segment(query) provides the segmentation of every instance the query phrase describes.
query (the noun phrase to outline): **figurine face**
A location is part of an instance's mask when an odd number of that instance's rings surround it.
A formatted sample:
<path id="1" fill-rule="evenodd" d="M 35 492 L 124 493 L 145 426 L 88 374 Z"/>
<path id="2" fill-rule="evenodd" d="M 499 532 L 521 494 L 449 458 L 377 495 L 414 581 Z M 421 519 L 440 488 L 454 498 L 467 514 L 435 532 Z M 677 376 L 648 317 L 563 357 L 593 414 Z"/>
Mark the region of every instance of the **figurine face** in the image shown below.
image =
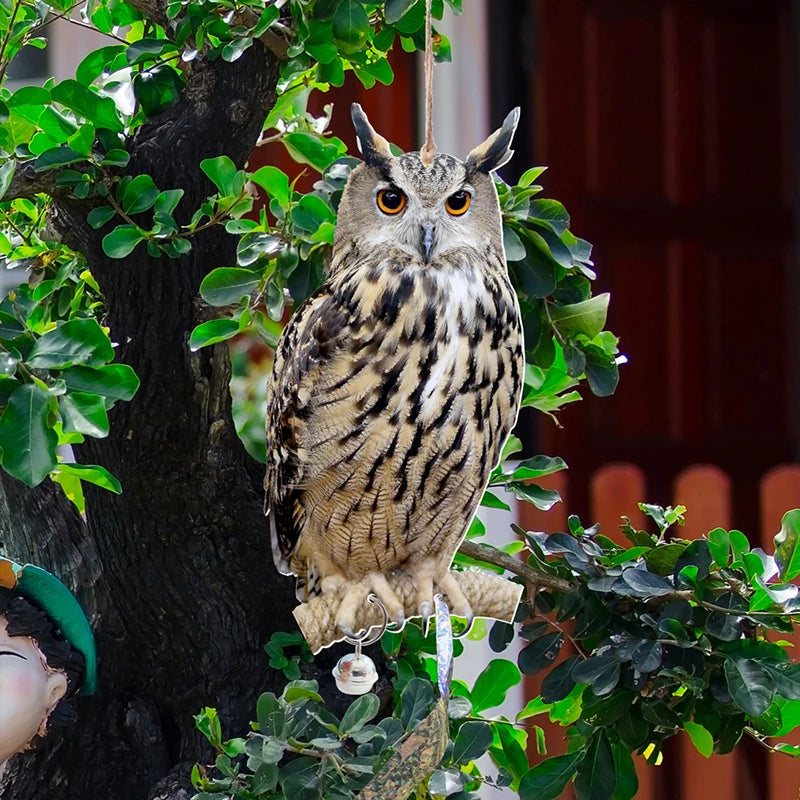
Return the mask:
<path id="1" fill-rule="evenodd" d="M 48 717 L 67 690 L 67 679 L 63 672 L 50 669 L 33 639 L 22 636 L 11 637 L 7 634 L 5 618 L 0 617 L 0 768 L 13 755 L 26 749 L 36 734 L 45 734 Z"/>

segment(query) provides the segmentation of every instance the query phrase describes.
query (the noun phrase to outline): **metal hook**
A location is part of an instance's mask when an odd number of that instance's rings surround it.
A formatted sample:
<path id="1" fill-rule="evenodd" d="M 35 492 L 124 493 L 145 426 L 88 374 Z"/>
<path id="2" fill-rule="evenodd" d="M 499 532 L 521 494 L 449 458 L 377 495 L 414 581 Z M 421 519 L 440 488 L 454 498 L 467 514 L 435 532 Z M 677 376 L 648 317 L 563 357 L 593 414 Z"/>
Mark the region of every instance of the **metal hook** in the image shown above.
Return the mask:
<path id="1" fill-rule="evenodd" d="M 382 613 L 383 619 L 377 634 L 369 638 L 369 633 L 373 626 L 368 626 L 363 633 L 356 637 L 350 637 L 345 635 L 344 640 L 350 644 L 354 645 L 356 656 L 360 658 L 362 646 L 367 646 L 379 641 L 388 628 L 389 620 L 388 612 L 385 606 L 378 596 L 371 592 L 366 600 L 378 606 Z"/>

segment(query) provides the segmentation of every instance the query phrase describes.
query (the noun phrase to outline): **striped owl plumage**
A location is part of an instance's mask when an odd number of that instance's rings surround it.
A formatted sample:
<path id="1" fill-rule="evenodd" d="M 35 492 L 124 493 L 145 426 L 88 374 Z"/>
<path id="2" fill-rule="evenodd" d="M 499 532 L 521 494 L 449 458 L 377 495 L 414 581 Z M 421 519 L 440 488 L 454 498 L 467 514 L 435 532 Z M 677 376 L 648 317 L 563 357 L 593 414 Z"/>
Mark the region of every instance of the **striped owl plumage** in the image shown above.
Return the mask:
<path id="1" fill-rule="evenodd" d="M 435 589 L 448 594 L 453 612 L 471 619 L 473 611 L 448 569 L 517 417 L 524 369 L 522 329 L 517 299 L 509 281 L 504 256 L 500 207 L 490 172 L 506 162 L 519 113 L 515 108 L 501 127 L 463 161 L 438 153 L 428 168 L 414 152 L 392 157 L 387 142 L 373 130 L 359 105 L 353 105 L 353 118 L 364 162 L 352 171 L 341 199 L 329 278 L 294 314 L 280 338 L 268 387 L 266 500 L 274 560 L 281 573 L 297 575 L 298 600 L 322 593 L 343 592 L 336 620 L 343 633 L 352 634 L 356 609 L 375 591 L 394 621 L 403 623 L 404 609 L 385 577 L 398 568 L 413 576 L 418 612 L 428 619 Z"/>

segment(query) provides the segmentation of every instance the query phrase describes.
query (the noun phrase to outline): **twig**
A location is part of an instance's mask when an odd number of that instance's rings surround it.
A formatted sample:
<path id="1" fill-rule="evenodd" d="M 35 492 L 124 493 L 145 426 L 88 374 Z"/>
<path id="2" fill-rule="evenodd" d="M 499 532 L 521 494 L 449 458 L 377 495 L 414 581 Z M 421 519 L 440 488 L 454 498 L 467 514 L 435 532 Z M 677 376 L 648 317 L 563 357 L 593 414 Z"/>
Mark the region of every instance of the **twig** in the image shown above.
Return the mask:
<path id="1" fill-rule="evenodd" d="M 5 210 L 0 209 L 0 213 L 3 217 L 5 223 L 16 232 L 27 246 L 32 246 L 32 241 L 29 236 L 24 233 L 16 224 L 7 213 Z"/>
<path id="2" fill-rule="evenodd" d="M 8 64 L 11 60 L 6 58 L 5 52 L 15 23 L 17 14 L 22 4 L 21 0 L 17 0 L 14 5 L 12 14 L 8 23 L 8 27 L 2 41 L 0 44 L 0 79 L 4 76 Z"/>
<path id="3" fill-rule="evenodd" d="M 71 12 L 75 10 L 82 3 L 78 2 L 61 12 L 51 14 L 47 19 L 33 29 L 33 32 L 37 32 L 56 21 L 62 19 L 71 24 L 88 29 L 120 42 L 126 45 L 130 44 L 127 40 L 113 33 L 103 31 L 91 24 L 75 18 L 71 16 Z"/>
<path id="4" fill-rule="evenodd" d="M 567 592 L 577 588 L 575 584 L 553 575 L 537 570 L 524 562 L 496 548 L 476 542 L 465 540 L 460 546 L 458 551 L 470 558 L 500 567 L 514 573 L 529 582 L 538 586 L 558 591 Z"/>
<path id="5" fill-rule="evenodd" d="M 760 744 L 766 749 L 771 752 L 786 755 L 793 758 L 797 758 L 797 756 L 779 749 L 778 747 L 770 745 L 766 740 L 767 737 L 764 736 L 751 727 L 746 726 L 743 731 Z"/>

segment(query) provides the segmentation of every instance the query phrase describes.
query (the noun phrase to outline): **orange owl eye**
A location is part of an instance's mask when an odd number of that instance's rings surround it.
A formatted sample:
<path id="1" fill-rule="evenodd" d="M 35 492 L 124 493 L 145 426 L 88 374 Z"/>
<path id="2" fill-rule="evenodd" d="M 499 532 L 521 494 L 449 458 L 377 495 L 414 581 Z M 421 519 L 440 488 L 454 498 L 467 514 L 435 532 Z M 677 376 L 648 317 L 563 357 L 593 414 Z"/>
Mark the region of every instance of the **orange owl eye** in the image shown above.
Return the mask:
<path id="1" fill-rule="evenodd" d="M 405 208 L 407 200 L 405 194 L 397 188 L 391 187 L 379 191 L 377 195 L 377 204 L 380 210 L 385 214 L 394 215 L 399 213 Z"/>
<path id="2" fill-rule="evenodd" d="M 459 216 L 465 213 L 470 206 L 471 196 L 467 191 L 461 190 L 447 198 L 445 205 L 447 212 L 454 216 Z"/>

